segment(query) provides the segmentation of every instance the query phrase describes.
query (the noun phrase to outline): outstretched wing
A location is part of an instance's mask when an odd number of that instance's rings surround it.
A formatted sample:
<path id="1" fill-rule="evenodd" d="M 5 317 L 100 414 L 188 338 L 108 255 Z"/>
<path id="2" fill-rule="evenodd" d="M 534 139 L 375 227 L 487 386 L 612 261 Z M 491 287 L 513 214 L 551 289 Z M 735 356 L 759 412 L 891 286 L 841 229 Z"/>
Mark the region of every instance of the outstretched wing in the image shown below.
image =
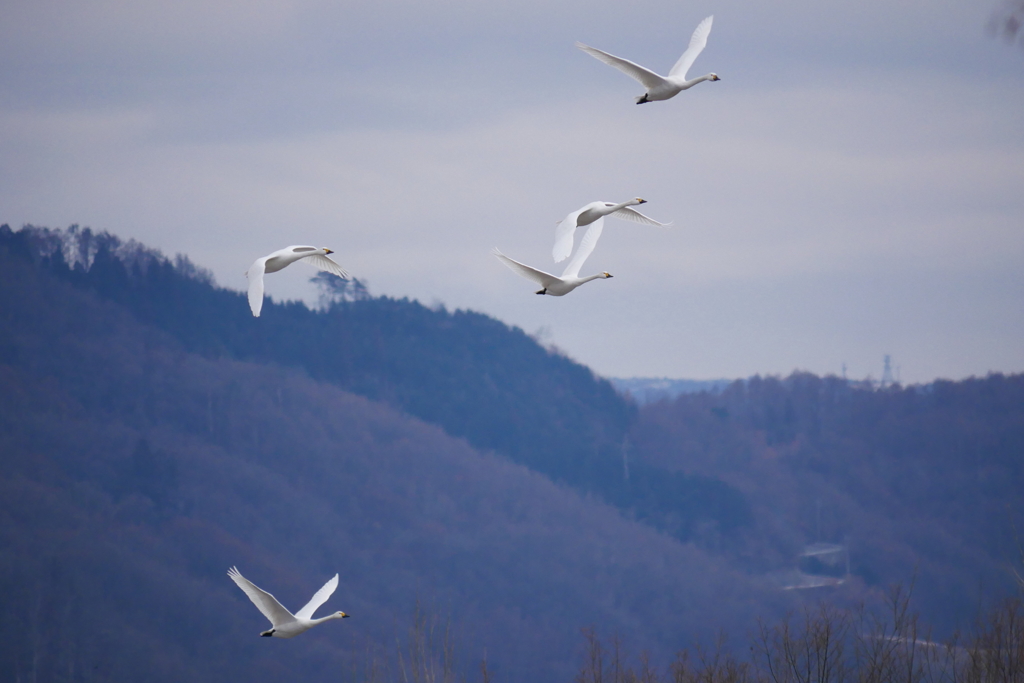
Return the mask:
<path id="1" fill-rule="evenodd" d="M 585 207 L 571 213 L 563 220 L 558 223 L 555 233 L 555 241 L 552 253 L 555 263 L 559 262 L 569 257 L 572 251 L 573 241 L 579 215 L 587 208 Z"/>
<path id="2" fill-rule="evenodd" d="M 263 257 L 255 261 L 246 273 L 249 282 L 248 291 L 248 301 L 254 317 L 259 317 L 262 309 L 264 293 L 264 285 L 263 280 L 265 269 L 265 265 L 267 258 Z"/>
<path id="3" fill-rule="evenodd" d="M 337 587 L 339 579 L 338 573 L 317 591 L 308 603 L 295 613 L 296 619 L 311 619 L 314 612 L 333 594 Z"/>
<path id="4" fill-rule="evenodd" d="M 713 15 L 704 19 L 697 27 L 692 35 L 689 46 L 677 62 L 672 68 L 669 73 L 669 77 L 681 77 L 685 79 L 687 73 L 698 55 L 702 52 L 706 45 L 708 36 L 712 27 Z"/>
<path id="5" fill-rule="evenodd" d="M 236 567 L 228 569 L 228 575 L 246 594 L 257 607 L 268 619 L 275 628 L 294 620 L 294 616 L 275 599 L 272 595 L 256 586 L 240 574 Z"/>
<path id="6" fill-rule="evenodd" d="M 558 278 L 550 274 L 531 267 L 516 261 L 502 254 L 496 247 L 491 253 L 496 257 L 510 269 L 525 278 L 533 281 L 545 288 L 549 287 L 559 281 Z"/>
<path id="7" fill-rule="evenodd" d="M 579 272 L 583 264 L 593 251 L 601 235 L 603 228 L 604 218 L 602 217 L 592 223 L 582 239 L 575 255 L 566 268 L 561 277 L 562 279 L 575 278 L 579 276 Z"/>
<path id="8" fill-rule="evenodd" d="M 340 265 L 325 255 L 313 255 L 300 259 L 305 263 L 317 268 L 319 270 L 331 273 L 343 279 L 348 280 L 350 276 Z"/>
<path id="9" fill-rule="evenodd" d="M 648 90 L 665 83 L 665 78 L 633 62 L 610 54 L 598 49 L 590 47 L 577 41 L 575 46 L 595 58 L 607 64 L 616 68 L 642 83 Z"/>
<path id="10" fill-rule="evenodd" d="M 646 225 L 665 227 L 672 225 L 672 223 L 661 223 L 629 207 L 625 207 L 611 214 L 611 215 L 619 218 Z"/>

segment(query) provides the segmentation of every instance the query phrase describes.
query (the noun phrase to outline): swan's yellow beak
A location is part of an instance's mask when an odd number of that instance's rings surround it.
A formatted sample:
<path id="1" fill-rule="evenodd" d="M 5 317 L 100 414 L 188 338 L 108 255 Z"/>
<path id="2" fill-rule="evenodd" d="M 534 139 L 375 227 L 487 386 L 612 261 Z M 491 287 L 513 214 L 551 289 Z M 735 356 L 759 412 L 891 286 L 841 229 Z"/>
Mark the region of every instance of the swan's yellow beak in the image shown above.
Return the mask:
<path id="1" fill-rule="evenodd" d="M 647 200 L 641 198 L 637 198 L 637 199 L 640 204 L 647 203 Z"/>
<path id="2" fill-rule="evenodd" d="M 613 277 L 610 273 L 606 272 L 604 272 L 604 276 L 607 278 L 611 278 Z"/>
<path id="3" fill-rule="evenodd" d="M 326 254 L 330 254 L 334 253 L 334 251 L 327 248 L 324 248 L 325 255 Z"/>
<path id="4" fill-rule="evenodd" d="M 347 613 L 342 612 L 342 618 L 348 618 L 351 616 L 347 614 L 345 614 Z"/>

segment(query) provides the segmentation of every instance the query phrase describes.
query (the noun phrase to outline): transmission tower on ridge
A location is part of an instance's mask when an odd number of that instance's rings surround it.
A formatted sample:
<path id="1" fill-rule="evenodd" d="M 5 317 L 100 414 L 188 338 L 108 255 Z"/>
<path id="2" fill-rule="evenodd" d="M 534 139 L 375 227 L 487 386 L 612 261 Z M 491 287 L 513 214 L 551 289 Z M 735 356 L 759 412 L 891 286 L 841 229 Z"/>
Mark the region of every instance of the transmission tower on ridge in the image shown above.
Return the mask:
<path id="1" fill-rule="evenodd" d="M 880 388 L 883 388 L 894 383 L 894 380 L 891 365 L 891 356 L 887 353 L 884 357 L 884 367 L 882 377 L 880 383 Z"/>

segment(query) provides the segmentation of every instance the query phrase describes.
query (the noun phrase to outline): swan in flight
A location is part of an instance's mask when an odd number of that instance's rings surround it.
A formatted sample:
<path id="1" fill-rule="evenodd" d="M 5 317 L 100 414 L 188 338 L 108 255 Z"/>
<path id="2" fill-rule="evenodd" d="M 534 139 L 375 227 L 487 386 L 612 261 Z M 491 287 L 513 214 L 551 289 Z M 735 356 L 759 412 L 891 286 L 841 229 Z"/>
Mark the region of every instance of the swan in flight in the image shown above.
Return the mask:
<path id="1" fill-rule="evenodd" d="M 331 249 L 300 245 L 294 245 L 274 252 L 264 257 L 258 258 L 247 271 L 246 275 L 249 281 L 248 294 L 248 300 L 254 317 L 259 317 L 262 308 L 264 290 L 263 277 L 265 273 L 271 273 L 279 271 L 297 261 L 302 260 L 320 270 L 331 273 L 345 280 L 349 279 L 349 274 L 337 263 L 327 256 L 333 252 Z"/>
<path id="2" fill-rule="evenodd" d="M 337 574 L 318 590 L 308 603 L 293 615 L 285 608 L 269 593 L 259 588 L 240 574 L 236 567 L 232 567 L 227 571 L 228 575 L 246 594 L 257 607 L 271 622 L 273 628 L 260 634 L 264 637 L 291 638 L 304 632 L 318 624 L 330 620 L 350 617 L 346 613 L 339 611 L 321 618 L 313 619 L 312 615 L 334 592 L 338 584 Z"/>
<path id="3" fill-rule="evenodd" d="M 603 229 L 603 217 L 599 217 L 591 226 L 583 237 L 575 255 L 566 268 L 562 275 L 558 277 L 531 267 L 516 261 L 506 256 L 496 249 L 492 253 L 509 268 L 523 277 L 540 284 L 542 288 L 535 293 L 541 295 L 563 296 L 583 284 L 592 280 L 603 278 L 607 279 L 613 276 L 607 272 L 580 278 L 579 271 L 585 261 L 594 249 Z"/>
<path id="4" fill-rule="evenodd" d="M 712 73 L 689 80 L 685 76 L 697 57 L 705 48 L 712 25 L 713 15 L 704 19 L 695 30 L 691 38 L 689 46 L 670 71 L 667 77 L 661 76 L 635 63 L 578 42 L 575 46 L 604 63 L 616 68 L 642 83 L 647 90 L 644 95 L 636 98 L 637 104 L 669 99 L 703 81 L 717 81 L 721 79 L 716 74 Z"/>
<path id="5" fill-rule="evenodd" d="M 558 222 L 555 235 L 555 242 L 552 253 L 555 263 L 560 262 L 570 255 L 573 245 L 573 239 L 576 228 L 586 226 L 607 215 L 612 215 L 616 217 L 648 225 L 663 227 L 670 225 L 656 221 L 629 207 L 642 204 L 647 202 L 640 197 L 617 204 L 606 202 L 593 202 L 571 213 L 564 219 Z"/>

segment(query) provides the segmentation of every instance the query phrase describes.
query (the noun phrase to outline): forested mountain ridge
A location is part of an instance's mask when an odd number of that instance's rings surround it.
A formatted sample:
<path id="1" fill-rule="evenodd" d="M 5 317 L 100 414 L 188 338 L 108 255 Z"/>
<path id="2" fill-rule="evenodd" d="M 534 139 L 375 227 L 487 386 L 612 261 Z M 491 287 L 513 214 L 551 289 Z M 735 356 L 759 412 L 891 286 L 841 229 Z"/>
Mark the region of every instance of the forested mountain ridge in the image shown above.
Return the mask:
<path id="1" fill-rule="evenodd" d="M 391 642 L 419 599 L 449 607 L 462 628 L 464 665 L 486 650 L 500 680 L 569 681 L 578 659 L 579 627 L 592 625 L 664 660 L 676 648 L 713 640 L 718 626 L 742 640 L 755 621 L 820 598 L 853 603 L 916 576 L 915 601 L 941 636 L 970 621 L 987 598 L 1013 588 L 1010 567 L 1019 552 L 1012 524 L 1024 529 L 1024 375 L 1010 375 L 878 390 L 802 373 L 737 381 L 720 391 L 688 394 L 633 409 L 585 368 L 542 348 L 525 334 L 479 314 L 432 309 L 404 300 L 343 297 L 322 312 L 297 304 L 267 304 L 265 318 L 253 320 L 241 294 L 217 288 L 183 257 L 171 262 L 139 245 L 92 233 L 0 229 L 0 595 L 0 674 L 40 681 L 138 680 L 278 680 L 299 675 L 334 681 L 372 643 Z M 355 618 L 326 625 L 294 641 L 270 644 L 256 636 L 266 623 L 223 573 L 232 564 L 294 608 L 336 571 L 343 583 L 325 609 L 343 609 Z M 848 547 L 852 573 L 841 586 L 813 591 L 782 591 L 776 572 L 797 567 L 803 547 L 818 540 Z M 565 415 L 526 402 L 556 377 Z M 592 451 L 558 451 L 582 429 Z M 472 412 L 484 401 L 497 415 Z"/>
<path id="2" fill-rule="evenodd" d="M 729 535 L 750 522 L 748 505 L 737 491 L 710 477 L 648 470 L 642 462 L 634 465 L 626 481 L 623 460 L 626 433 L 637 409 L 608 383 L 586 367 L 544 348 L 522 331 L 479 313 L 427 308 L 417 302 L 380 297 L 336 298 L 325 311 L 310 311 L 304 304 L 266 302 L 260 319 L 251 316 L 244 294 L 214 286 L 209 276 L 180 255 L 174 262 L 139 244 L 73 227 L 66 231 L 27 227 L 17 232 L 0 225 L 0 248 L 64 281 L 126 308 L 133 316 L 170 334 L 188 351 L 214 358 L 222 357 L 302 368 L 311 376 L 372 399 L 384 401 L 482 449 L 490 449 L 575 488 L 593 494 L 686 541 L 697 526 L 710 523 Z"/>
<path id="3" fill-rule="evenodd" d="M 126 308 L 69 283 L 23 258 L 0 252 L 0 593 L 0 672 L 13 679 L 49 681 L 135 680 L 168 681 L 341 680 L 360 665 L 364 647 L 396 642 L 418 599 L 453 612 L 466 671 L 486 649 L 489 664 L 502 680 L 562 681 L 575 669 L 578 627 L 595 623 L 665 655 L 709 623 L 742 623 L 770 595 L 708 554 L 650 529 L 502 457 L 476 451 L 434 427 L 286 367 L 192 354 L 169 333 L 138 321 Z M 328 624 L 289 642 L 258 638 L 267 623 L 224 573 L 232 564 L 294 609 L 336 571 L 342 583 L 324 609 L 343 609 L 354 618 Z"/>
<path id="4" fill-rule="evenodd" d="M 1013 589 L 1011 566 L 1021 565 L 1024 540 L 1024 375 L 995 374 L 956 382 L 939 380 L 927 385 L 876 389 L 855 386 L 839 378 L 796 373 L 787 378 L 757 377 L 735 383 L 718 393 L 689 394 L 644 406 L 630 432 L 638 457 L 654 467 L 718 477 L 744 492 L 756 520 L 747 537 L 752 540 L 742 551 L 751 570 L 761 572 L 794 566 L 803 546 L 816 541 L 846 545 L 853 574 L 870 585 L 881 586 L 916 576 L 916 593 L 929 620 L 945 632 L 968 623 L 984 600 Z"/>

